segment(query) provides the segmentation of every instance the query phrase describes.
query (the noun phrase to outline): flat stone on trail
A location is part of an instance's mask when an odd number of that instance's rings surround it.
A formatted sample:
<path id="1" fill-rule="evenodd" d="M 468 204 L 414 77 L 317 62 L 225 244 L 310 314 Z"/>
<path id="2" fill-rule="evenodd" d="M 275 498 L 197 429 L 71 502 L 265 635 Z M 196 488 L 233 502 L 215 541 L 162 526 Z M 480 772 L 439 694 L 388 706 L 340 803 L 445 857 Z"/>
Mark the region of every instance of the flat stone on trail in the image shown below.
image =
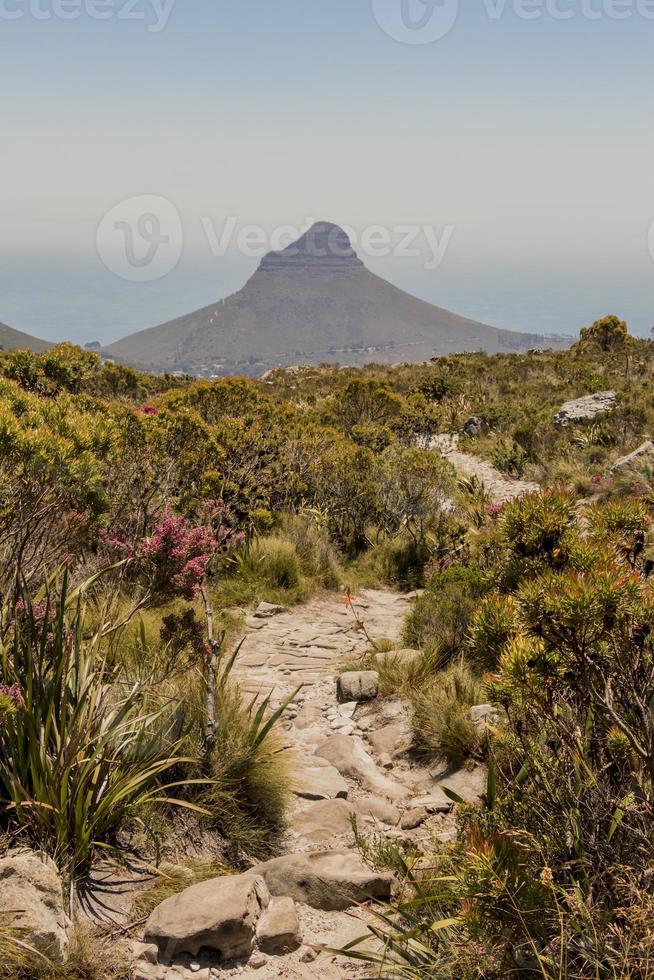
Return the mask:
<path id="1" fill-rule="evenodd" d="M 390 874 L 373 872 L 354 853 L 346 851 L 317 851 L 281 856 L 254 867 L 253 872 L 263 877 L 271 894 L 275 896 L 289 896 L 300 902 L 325 911 L 340 911 L 369 898 L 386 899 L 390 898 L 393 879 Z"/>
<path id="2" fill-rule="evenodd" d="M 376 795 L 380 795 L 393 800 L 405 799 L 409 793 L 408 789 L 382 773 L 366 750 L 362 740 L 357 736 L 346 736 L 339 733 L 327 738 L 316 750 L 315 755 L 327 759 L 342 775 L 358 781 L 363 787 Z"/>
<path id="3" fill-rule="evenodd" d="M 354 812 L 353 806 L 343 798 L 317 801 L 305 809 L 294 812 L 290 818 L 290 826 L 293 831 L 302 837 L 314 842 L 327 841 L 335 836 L 352 832 L 352 816 Z"/>
<path id="4" fill-rule="evenodd" d="M 328 800 L 341 798 L 345 799 L 348 795 L 348 786 L 338 770 L 324 759 L 315 756 L 297 774 L 297 787 L 294 791 L 297 796 L 312 800 Z"/>
<path id="5" fill-rule="evenodd" d="M 265 953 L 273 955 L 283 955 L 293 951 L 300 947 L 302 943 L 302 937 L 299 920 L 294 900 L 289 897 L 281 896 L 272 898 L 268 907 L 259 920 L 256 931 L 259 948 Z"/>
<path id="6" fill-rule="evenodd" d="M 337 683 L 337 691 L 339 702 L 359 702 L 371 700 L 377 697 L 379 690 L 379 674 L 375 671 L 348 671 L 339 675 Z"/>
<path id="7" fill-rule="evenodd" d="M 161 954 L 169 959 L 183 952 L 197 957 L 202 947 L 218 952 L 222 960 L 248 956 L 252 951 L 257 923 L 262 913 L 269 904 L 270 896 L 263 877 L 250 873 L 242 875 L 220 877 L 195 884 L 163 901 L 151 914 L 145 927 L 144 942 L 157 944 Z"/>

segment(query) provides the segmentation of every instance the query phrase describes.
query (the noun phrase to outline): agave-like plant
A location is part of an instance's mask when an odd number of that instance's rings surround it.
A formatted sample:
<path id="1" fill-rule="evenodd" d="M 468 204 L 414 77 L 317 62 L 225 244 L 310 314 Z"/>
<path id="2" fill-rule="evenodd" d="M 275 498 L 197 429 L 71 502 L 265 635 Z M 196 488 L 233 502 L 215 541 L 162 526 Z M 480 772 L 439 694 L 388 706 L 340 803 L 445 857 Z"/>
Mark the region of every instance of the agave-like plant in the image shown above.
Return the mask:
<path id="1" fill-rule="evenodd" d="M 147 803 L 172 803 L 199 809 L 185 800 L 171 798 L 168 791 L 178 783 L 162 784 L 166 773 L 190 760 L 179 755 L 179 744 L 169 738 L 170 726 L 166 708 L 153 707 L 145 683 L 127 683 L 108 664 L 103 652 L 102 627 L 87 631 L 86 594 L 94 579 L 70 592 L 65 573 L 59 589 L 45 588 L 42 602 L 32 601 L 25 591 L 22 599 L 2 610 L 2 638 L 0 642 L 0 683 L 20 692 L 19 709 L 4 715 L 0 724 L 0 794 L 9 817 L 14 819 L 35 845 L 51 854 L 70 884 L 82 873 L 97 848 L 111 849 L 113 836 L 128 814 Z"/>

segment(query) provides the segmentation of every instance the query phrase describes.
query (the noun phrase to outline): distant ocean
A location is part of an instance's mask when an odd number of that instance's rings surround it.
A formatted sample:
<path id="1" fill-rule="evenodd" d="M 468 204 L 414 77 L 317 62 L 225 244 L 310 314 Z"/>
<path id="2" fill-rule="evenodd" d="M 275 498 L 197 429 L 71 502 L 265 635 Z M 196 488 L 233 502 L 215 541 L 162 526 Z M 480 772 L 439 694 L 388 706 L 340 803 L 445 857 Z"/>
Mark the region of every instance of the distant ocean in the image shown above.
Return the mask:
<path id="1" fill-rule="evenodd" d="M 0 322 L 48 340 L 66 339 L 82 344 L 95 340 L 107 344 L 131 332 L 150 327 L 209 304 L 239 289 L 255 270 L 258 261 L 237 256 L 212 259 L 184 256 L 175 270 L 160 281 L 144 284 L 125 282 L 108 271 L 96 257 L 13 255 L 0 257 Z M 654 324 L 654 264 L 638 273 L 628 271 L 587 269 L 558 271 L 540 266 L 515 268 L 505 261 L 500 268 L 454 265 L 446 260 L 438 270 L 427 272 L 404 259 L 386 259 L 366 262 L 369 268 L 410 293 L 460 314 L 498 327 L 538 333 L 576 335 L 580 328 L 607 313 L 615 313 L 626 319 L 632 332 L 648 337 Z"/>

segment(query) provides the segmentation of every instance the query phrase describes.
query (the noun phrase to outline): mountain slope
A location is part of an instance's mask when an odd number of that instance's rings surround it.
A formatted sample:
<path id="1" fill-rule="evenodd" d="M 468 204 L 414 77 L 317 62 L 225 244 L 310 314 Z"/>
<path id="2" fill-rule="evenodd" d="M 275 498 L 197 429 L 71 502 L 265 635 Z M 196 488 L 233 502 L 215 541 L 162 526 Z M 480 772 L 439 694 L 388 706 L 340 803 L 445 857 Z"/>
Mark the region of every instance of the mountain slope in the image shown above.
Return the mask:
<path id="1" fill-rule="evenodd" d="M 197 374 L 236 373 L 260 374 L 271 366 L 332 361 L 350 364 L 424 360 L 434 355 L 466 350 L 505 351 L 524 349 L 542 343 L 542 337 L 502 330 L 462 317 L 414 297 L 367 270 L 350 245 L 348 237 L 337 225 L 318 223 L 285 250 L 266 254 L 255 273 L 240 291 L 212 305 L 162 325 L 127 336 L 107 348 L 106 353 L 139 367 L 157 370 L 182 370 Z"/>
<path id="2" fill-rule="evenodd" d="M 51 347 L 52 344 L 12 328 L 0 322 L 0 348 L 5 351 L 13 349 L 27 349 L 37 353 L 41 353 Z"/>

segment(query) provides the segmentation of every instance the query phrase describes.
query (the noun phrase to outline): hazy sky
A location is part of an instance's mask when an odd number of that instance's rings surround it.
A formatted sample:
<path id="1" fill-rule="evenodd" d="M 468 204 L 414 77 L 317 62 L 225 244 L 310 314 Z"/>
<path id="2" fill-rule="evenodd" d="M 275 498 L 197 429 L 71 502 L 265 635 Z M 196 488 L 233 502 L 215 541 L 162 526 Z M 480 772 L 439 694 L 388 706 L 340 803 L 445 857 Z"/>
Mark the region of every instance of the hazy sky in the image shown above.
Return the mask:
<path id="1" fill-rule="evenodd" d="M 253 256 L 212 256 L 205 232 L 209 223 L 219 235 L 226 221 L 262 225 L 269 235 L 278 225 L 301 225 L 307 217 L 324 218 L 363 230 L 381 224 L 396 242 L 395 226 L 416 223 L 448 237 L 442 263 L 425 269 L 429 257 L 371 256 L 367 264 L 409 290 L 472 315 L 489 304 L 489 320 L 514 327 L 516 302 L 525 328 L 543 324 L 548 301 L 556 312 L 552 329 L 578 329 L 576 318 L 603 312 L 608 301 L 645 331 L 654 321 L 654 264 L 647 244 L 654 213 L 654 127 L 653 100 L 654 1 L 650 0 L 546 0 L 464 0 L 449 32 L 445 21 L 456 1 L 408 0 L 175 0 L 120 0 L 0 0 L 0 176 L 0 320 L 53 337 L 61 334 L 69 304 L 69 328 L 113 337 L 217 298 L 227 288 L 236 288 L 257 263 Z M 96 232 L 104 214 L 126 199 L 144 195 L 167 198 L 180 215 L 185 240 L 181 263 L 166 279 L 138 287 L 106 270 L 96 252 Z M 442 38 L 425 44 L 415 24 L 421 19 Z M 65 285 L 57 292 L 49 270 L 62 268 Z M 402 3 L 414 23 L 406 29 L 401 18 Z"/>

